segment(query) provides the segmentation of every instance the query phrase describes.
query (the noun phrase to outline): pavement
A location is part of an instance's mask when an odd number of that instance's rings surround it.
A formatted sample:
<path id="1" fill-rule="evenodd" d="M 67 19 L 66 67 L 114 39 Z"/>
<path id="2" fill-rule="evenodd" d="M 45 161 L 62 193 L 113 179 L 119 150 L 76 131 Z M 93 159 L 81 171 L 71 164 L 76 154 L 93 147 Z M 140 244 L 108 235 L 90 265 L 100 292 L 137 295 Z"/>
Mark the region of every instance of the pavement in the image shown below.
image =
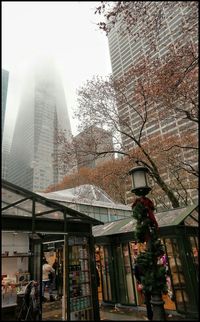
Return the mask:
<path id="1" fill-rule="evenodd" d="M 109 307 L 101 306 L 100 309 L 100 318 L 101 320 L 110 321 L 129 321 L 140 321 L 144 320 L 148 321 L 148 319 L 146 313 L 146 309 L 142 307 L 137 307 L 133 308 L 133 307 L 129 308 L 125 307 L 119 307 L 117 306 L 113 307 Z M 165 311 L 166 313 L 166 321 L 196 321 L 199 319 L 195 319 L 187 318 L 185 316 L 173 311 Z"/>
<path id="2" fill-rule="evenodd" d="M 114 308 L 104 308 L 104 307 L 100 309 L 100 318 L 101 320 L 116 321 L 128 320 L 132 321 L 136 320 L 137 321 L 147 320 L 146 315 L 145 317 L 145 312 L 140 312 L 136 310 L 131 312 L 132 311 L 123 310 L 121 309 L 117 310 Z"/>
<path id="3" fill-rule="evenodd" d="M 148 321 L 146 311 L 146 307 L 139 306 L 133 307 L 129 307 L 118 304 L 114 306 L 108 305 L 100 305 L 100 320 L 105 321 Z M 61 300 L 57 300 L 53 302 L 47 302 L 43 303 L 42 318 L 43 321 L 62 321 L 62 304 Z M 166 315 L 166 321 L 198 321 L 194 319 L 188 318 L 180 314 L 175 311 L 166 311 L 165 309 Z"/>

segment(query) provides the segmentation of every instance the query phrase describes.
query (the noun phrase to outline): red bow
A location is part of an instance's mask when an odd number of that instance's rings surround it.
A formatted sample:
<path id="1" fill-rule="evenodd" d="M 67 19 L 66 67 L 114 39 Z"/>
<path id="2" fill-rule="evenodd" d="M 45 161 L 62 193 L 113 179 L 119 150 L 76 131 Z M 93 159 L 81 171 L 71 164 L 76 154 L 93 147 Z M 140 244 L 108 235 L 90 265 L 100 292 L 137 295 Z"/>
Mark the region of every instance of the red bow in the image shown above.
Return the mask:
<path id="1" fill-rule="evenodd" d="M 139 197 L 141 198 L 137 198 L 135 202 L 133 203 L 132 208 L 134 208 L 138 203 L 142 203 L 145 207 L 147 210 L 147 214 L 149 218 L 154 224 L 157 229 L 158 229 L 158 224 L 155 217 L 153 212 L 155 208 L 154 209 L 154 205 L 152 201 L 146 197 Z"/>

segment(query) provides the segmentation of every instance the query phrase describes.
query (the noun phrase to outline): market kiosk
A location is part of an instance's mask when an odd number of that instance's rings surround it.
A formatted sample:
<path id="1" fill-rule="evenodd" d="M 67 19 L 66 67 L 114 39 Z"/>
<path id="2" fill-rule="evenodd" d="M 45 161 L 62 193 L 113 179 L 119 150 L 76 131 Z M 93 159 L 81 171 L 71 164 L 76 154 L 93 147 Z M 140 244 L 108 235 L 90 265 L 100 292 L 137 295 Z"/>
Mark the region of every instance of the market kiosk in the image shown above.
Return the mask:
<path id="1" fill-rule="evenodd" d="M 87 321 L 92 320 L 99 320 L 99 311 L 95 267 L 94 237 L 92 235 L 92 226 L 102 224 L 101 222 L 65 206 L 3 180 L 2 183 L 2 292 L 2 320 L 15 320 L 19 315 L 22 302 L 20 300 L 26 292 L 27 288 L 31 281 L 37 282 L 39 292 L 35 302 L 37 306 L 37 319 L 42 320 L 43 313 L 42 294 L 42 257 L 47 250 L 45 245 L 54 244 L 58 241 L 62 244 L 62 262 L 63 266 L 62 283 L 62 320 L 83 320 Z M 34 314 L 30 314 L 27 320 L 35 319 Z"/>
<path id="2" fill-rule="evenodd" d="M 194 204 L 184 208 L 178 208 L 169 210 L 155 214 L 159 227 L 159 231 L 160 237 L 165 247 L 166 263 L 170 279 L 168 289 L 168 294 L 163 296 L 166 310 L 172 311 L 191 317 L 198 318 L 198 277 L 199 273 L 198 262 L 198 205 Z M 102 226 L 93 227 L 93 234 L 95 238 L 95 244 L 102 284 L 102 305 L 115 305 L 136 306 L 141 307 L 144 303 L 141 290 L 138 287 L 134 272 L 134 264 L 138 254 L 142 251 L 145 245 L 138 243 L 135 235 L 136 221 L 132 217 L 107 223 Z"/>

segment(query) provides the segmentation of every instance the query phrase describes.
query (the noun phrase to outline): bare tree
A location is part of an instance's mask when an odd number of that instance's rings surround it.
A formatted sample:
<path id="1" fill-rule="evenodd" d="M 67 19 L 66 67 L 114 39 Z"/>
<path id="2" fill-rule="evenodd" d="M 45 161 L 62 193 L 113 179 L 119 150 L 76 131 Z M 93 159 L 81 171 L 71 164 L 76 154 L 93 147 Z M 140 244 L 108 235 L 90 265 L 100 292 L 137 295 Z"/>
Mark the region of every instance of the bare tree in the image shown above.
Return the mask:
<path id="1" fill-rule="evenodd" d="M 119 32 L 123 34 L 129 33 L 133 35 L 135 41 L 142 37 L 148 38 L 152 45 L 156 46 L 156 43 L 159 38 L 159 33 L 161 29 L 165 24 L 165 18 L 166 10 L 174 11 L 176 7 L 180 7 L 184 15 L 184 19 L 182 23 L 181 33 L 187 36 L 187 38 L 191 36 L 197 35 L 198 25 L 198 1 L 162 1 L 162 3 L 155 1 L 132 1 L 134 2 L 126 1 L 101 1 L 101 5 L 95 8 L 95 14 L 99 15 L 101 20 L 98 24 L 99 28 L 104 31 L 108 35 L 115 26 L 119 26 Z M 140 29 L 136 29 L 139 22 L 140 24 Z"/>
<path id="2" fill-rule="evenodd" d="M 79 107 L 75 115 L 80 122 L 80 132 L 93 125 L 112 132 L 114 144 L 114 149 L 97 150 L 99 142 L 92 137 L 88 143 L 87 148 L 79 145 L 75 141 L 69 148 L 62 140 L 62 133 L 60 133 L 60 142 L 63 146 L 63 152 L 69 160 L 71 154 L 77 155 L 77 153 L 92 154 L 94 158 L 111 153 L 116 153 L 128 158 L 133 163 L 142 164 L 148 167 L 151 175 L 156 184 L 160 194 L 156 193 L 158 203 L 168 206 L 170 201 L 174 209 L 181 204 L 187 204 L 189 199 L 188 194 L 189 189 L 196 189 L 197 165 L 197 143 L 198 103 L 197 99 L 198 69 L 198 57 L 197 42 L 191 40 L 197 38 L 197 29 L 198 13 L 196 1 L 164 1 L 161 6 L 157 1 L 152 7 L 152 2 L 148 1 L 120 2 L 110 2 L 104 1 L 95 11 L 105 17 L 105 21 L 99 23 L 99 27 L 109 34 L 115 26 L 123 26 L 121 32 L 131 34 L 136 42 L 139 37 L 146 38 L 150 45 L 151 49 L 156 49 L 159 42 L 160 31 L 165 24 L 165 9 L 169 9 L 173 12 L 175 6 L 181 7 L 187 14 L 183 15 L 182 24 L 180 32 L 184 43 L 178 42 L 172 45 L 162 59 L 154 59 L 142 54 L 139 62 L 131 67 L 118 79 L 110 77 L 102 78 L 97 76 L 87 82 L 79 89 L 78 96 Z M 163 123 L 167 125 L 171 123 L 174 128 L 172 133 L 160 133 L 159 128 Z M 181 139 L 176 125 L 183 127 Z M 151 126 L 155 128 L 154 134 L 149 133 L 148 130 Z M 136 28 L 139 22 L 142 28 Z M 190 159 L 185 155 L 191 155 Z M 127 113 L 122 112 L 125 108 Z"/>
<path id="3" fill-rule="evenodd" d="M 96 77 L 88 81 L 79 89 L 78 96 L 79 108 L 75 114 L 80 123 L 79 131 L 92 127 L 99 127 L 110 132 L 113 137 L 114 148 L 105 145 L 103 150 L 97 148 L 105 138 L 90 134 L 87 144 L 83 144 L 73 139 L 70 145 L 64 140 L 64 136 L 60 132 L 58 143 L 62 145 L 60 158 L 67 162 L 72 160 L 72 156 L 85 156 L 90 155 L 95 159 L 107 154 L 118 154 L 129 158 L 133 163 L 142 164 L 148 167 L 152 178 L 170 200 L 173 207 L 177 207 L 181 204 L 187 204 L 189 199 L 187 192 L 192 188 L 196 189 L 196 181 L 193 177 L 198 175 L 197 171 L 197 153 L 198 149 L 197 142 L 197 125 L 198 116 L 197 112 L 189 102 L 193 101 L 197 107 L 197 94 L 195 85 L 197 81 L 196 70 L 196 63 L 191 69 L 187 68 L 196 59 L 192 51 L 189 59 L 189 51 L 187 60 L 181 63 L 175 52 L 165 64 L 157 64 L 144 60 L 137 65 L 131 68 L 120 79 L 114 80 L 111 76 L 106 78 Z M 158 130 L 157 134 L 148 134 L 147 129 L 151 124 L 159 129 L 159 122 L 168 122 L 168 118 L 173 120 L 174 133 L 161 134 Z M 184 120 L 183 138 L 176 130 L 176 122 Z M 191 153 L 191 160 L 184 157 L 186 151 Z M 179 102 L 182 107 L 181 111 L 176 107 Z M 127 108 L 128 114 L 123 114 L 123 108 Z M 179 66 L 176 73 L 175 66 Z M 167 204 L 166 199 L 162 204 Z M 126 145 L 122 144 L 122 138 Z M 167 171 L 168 177 L 164 176 Z"/>

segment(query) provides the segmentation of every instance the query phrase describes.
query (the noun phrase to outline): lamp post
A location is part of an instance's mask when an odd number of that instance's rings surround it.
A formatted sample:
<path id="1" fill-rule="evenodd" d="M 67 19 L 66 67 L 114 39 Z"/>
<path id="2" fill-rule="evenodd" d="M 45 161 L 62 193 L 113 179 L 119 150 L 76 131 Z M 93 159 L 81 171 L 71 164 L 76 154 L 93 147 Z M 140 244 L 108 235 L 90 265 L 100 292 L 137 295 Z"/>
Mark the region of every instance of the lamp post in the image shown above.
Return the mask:
<path id="1" fill-rule="evenodd" d="M 142 283 L 144 292 L 151 294 L 151 302 L 153 309 L 153 321 L 165 321 L 164 301 L 162 299 L 162 291 L 166 291 L 166 283 L 165 268 L 158 264 L 158 259 L 163 253 L 163 246 L 158 236 L 158 225 L 155 217 L 153 213 L 154 207 L 153 202 L 145 196 L 151 191 L 148 182 L 148 168 L 139 166 L 130 170 L 129 173 L 131 175 L 132 185 L 132 192 L 138 197 L 132 206 L 133 212 L 133 217 L 137 220 L 136 231 L 136 235 L 137 241 L 142 243 L 146 242 L 146 251 L 138 255 L 136 262 L 140 270 Z"/>

